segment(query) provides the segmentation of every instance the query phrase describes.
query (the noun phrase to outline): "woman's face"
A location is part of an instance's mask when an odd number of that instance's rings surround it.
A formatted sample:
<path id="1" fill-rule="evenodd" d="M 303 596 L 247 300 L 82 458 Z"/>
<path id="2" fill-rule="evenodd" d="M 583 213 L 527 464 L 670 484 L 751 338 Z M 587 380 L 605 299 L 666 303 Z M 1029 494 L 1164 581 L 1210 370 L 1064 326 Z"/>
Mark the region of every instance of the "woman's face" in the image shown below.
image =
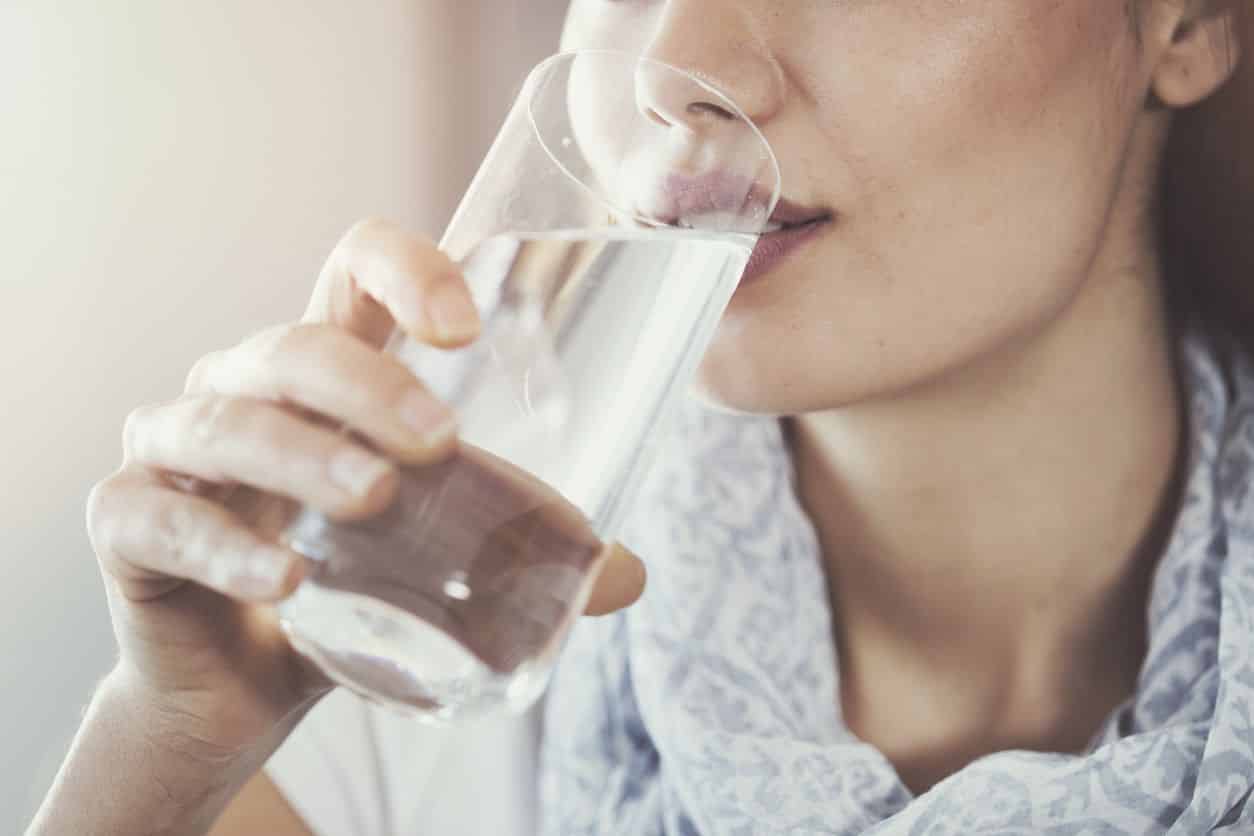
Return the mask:
<path id="1" fill-rule="evenodd" d="M 708 397 L 733 409 L 786 414 L 835 407 L 903 391 L 984 360 L 1049 326 L 1083 287 L 1123 182 L 1130 141 L 1142 117 L 1149 78 L 1123 0 L 929 0 L 925 2 L 843 0 L 573 0 L 562 46 L 631 49 L 694 72 L 723 88 L 760 127 L 780 159 L 785 199 L 831 216 L 831 221 L 769 274 L 739 289 L 703 365 L 701 380 Z"/>

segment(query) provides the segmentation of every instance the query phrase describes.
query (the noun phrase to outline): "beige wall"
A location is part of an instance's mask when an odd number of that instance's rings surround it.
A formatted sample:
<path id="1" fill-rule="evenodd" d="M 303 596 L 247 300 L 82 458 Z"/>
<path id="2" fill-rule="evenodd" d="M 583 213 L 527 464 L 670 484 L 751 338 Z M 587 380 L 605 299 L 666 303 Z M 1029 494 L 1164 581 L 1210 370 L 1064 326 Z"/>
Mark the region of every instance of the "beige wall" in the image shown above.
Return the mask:
<path id="1" fill-rule="evenodd" d="M 8 0 L 0 5 L 0 353 L 4 385 L 0 455 L 8 475 L 0 484 L 0 531 L 4 535 L 0 619 L 0 833 L 20 830 L 55 768 L 92 686 L 110 663 L 113 647 L 98 578 L 83 525 L 83 502 L 91 484 L 118 465 L 121 421 L 133 406 L 178 395 L 187 367 L 203 352 L 230 344 L 267 323 L 297 317 L 321 259 L 346 225 L 359 216 L 381 213 L 435 238 L 497 124 L 524 65 L 553 48 L 559 2 L 431 0 L 217 2 Z"/>

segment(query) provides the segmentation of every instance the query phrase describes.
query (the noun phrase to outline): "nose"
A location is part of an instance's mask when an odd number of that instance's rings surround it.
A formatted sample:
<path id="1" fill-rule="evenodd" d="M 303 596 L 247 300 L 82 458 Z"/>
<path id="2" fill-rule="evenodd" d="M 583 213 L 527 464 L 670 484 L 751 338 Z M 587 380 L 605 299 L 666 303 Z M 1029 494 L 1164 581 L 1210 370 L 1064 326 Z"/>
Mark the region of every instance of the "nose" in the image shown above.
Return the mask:
<path id="1" fill-rule="evenodd" d="M 753 15 L 743 4 L 732 0 L 668 0 L 644 56 L 676 67 L 725 93 L 744 114 L 761 127 L 771 120 L 783 104 L 785 89 L 783 71 L 762 39 L 755 32 Z M 637 104 L 643 114 L 657 123 L 698 132 L 708 130 L 735 117 L 725 100 L 702 86 L 670 73 L 645 71 L 637 77 Z"/>

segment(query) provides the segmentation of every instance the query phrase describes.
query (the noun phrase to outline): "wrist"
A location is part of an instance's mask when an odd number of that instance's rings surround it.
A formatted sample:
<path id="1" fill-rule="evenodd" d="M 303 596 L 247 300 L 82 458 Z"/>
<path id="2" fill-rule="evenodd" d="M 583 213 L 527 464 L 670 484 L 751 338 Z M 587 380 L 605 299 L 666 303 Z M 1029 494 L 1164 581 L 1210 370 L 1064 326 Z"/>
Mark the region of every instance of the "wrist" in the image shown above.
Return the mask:
<path id="1" fill-rule="evenodd" d="M 92 701 L 92 710 L 98 714 L 99 722 L 107 725 L 166 769 L 172 777 L 186 776 L 198 786 L 207 781 L 229 783 L 240 772 L 249 772 L 248 761 L 255 758 L 250 748 L 224 745 L 205 733 L 205 723 L 199 712 L 165 695 L 154 693 L 120 665 L 103 680 Z"/>
<path id="2" fill-rule="evenodd" d="M 137 836 L 206 833 L 227 803 L 266 757 L 249 751 L 233 751 L 198 740 L 194 723 L 190 726 L 167 701 L 155 700 L 121 670 L 115 670 L 98 687 L 72 748 L 28 836 L 55 836 L 84 833 Z"/>
<path id="3" fill-rule="evenodd" d="M 251 753 L 250 746 L 223 743 L 217 735 L 207 733 L 211 721 L 205 718 L 206 713 L 191 700 L 182 703 L 179 698 L 155 691 L 123 665 L 119 665 L 100 683 L 92 702 L 92 709 L 98 712 L 101 722 L 106 722 L 170 767 L 203 776 L 220 774 L 225 776 L 244 767 Z"/>

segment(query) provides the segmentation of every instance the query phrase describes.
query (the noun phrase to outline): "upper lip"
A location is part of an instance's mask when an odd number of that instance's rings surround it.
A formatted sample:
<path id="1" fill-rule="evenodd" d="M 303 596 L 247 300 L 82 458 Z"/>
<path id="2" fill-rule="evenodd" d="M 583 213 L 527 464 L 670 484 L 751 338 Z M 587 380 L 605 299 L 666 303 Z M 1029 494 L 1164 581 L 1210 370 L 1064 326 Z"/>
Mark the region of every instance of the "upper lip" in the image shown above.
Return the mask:
<path id="1" fill-rule="evenodd" d="M 763 225 L 762 216 L 771 199 L 770 191 L 740 176 L 721 171 L 712 171 L 701 175 L 668 174 L 654 194 L 649 209 L 643 215 L 668 225 L 695 226 L 700 216 L 717 213 L 753 226 L 755 232 Z M 767 229 L 793 227 L 830 218 L 832 213 L 827 209 L 805 206 L 781 197 L 766 223 Z"/>

